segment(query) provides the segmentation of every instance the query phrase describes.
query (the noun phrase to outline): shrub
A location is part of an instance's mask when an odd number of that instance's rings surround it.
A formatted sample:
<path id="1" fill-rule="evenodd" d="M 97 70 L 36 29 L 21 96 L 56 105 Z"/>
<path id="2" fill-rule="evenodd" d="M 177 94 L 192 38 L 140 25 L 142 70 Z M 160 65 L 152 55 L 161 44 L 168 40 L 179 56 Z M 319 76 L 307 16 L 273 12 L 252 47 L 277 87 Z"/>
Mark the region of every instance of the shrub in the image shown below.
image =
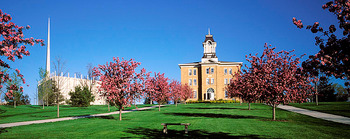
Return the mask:
<path id="1" fill-rule="evenodd" d="M 76 86 L 74 91 L 69 92 L 70 97 L 70 101 L 69 103 L 74 107 L 86 107 L 90 106 L 90 102 L 92 102 L 94 101 L 94 97 L 92 93 L 90 92 L 88 87 L 86 87 Z"/>

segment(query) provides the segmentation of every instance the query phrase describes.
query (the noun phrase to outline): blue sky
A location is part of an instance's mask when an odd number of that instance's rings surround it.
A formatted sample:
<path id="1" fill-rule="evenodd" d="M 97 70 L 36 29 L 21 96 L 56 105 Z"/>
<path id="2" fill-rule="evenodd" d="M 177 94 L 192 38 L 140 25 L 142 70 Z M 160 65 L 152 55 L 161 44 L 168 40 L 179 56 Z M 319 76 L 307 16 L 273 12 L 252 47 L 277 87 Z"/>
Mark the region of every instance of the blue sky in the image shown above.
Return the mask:
<path id="1" fill-rule="evenodd" d="M 280 50 L 295 50 L 296 56 L 315 54 L 318 50 L 314 40 L 315 35 L 309 31 L 297 29 L 292 22 L 292 18 L 302 19 L 304 24 L 313 24 L 316 20 L 325 28 L 337 22 L 335 16 L 320 7 L 328 1 L 323 0 L 257 1 L 197 1 L 193 0 L 173 1 L 155 1 L 151 0 L 145 1 L 82 1 L 47 1 L 43 0 L 23 1 L 14 0 L 1 2 L 0 10 L 11 15 L 14 23 L 23 26 L 30 25 L 31 29 L 25 32 L 25 37 L 32 37 L 47 40 L 47 19 L 51 17 L 51 61 L 59 55 L 66 63 L 66 68 L 71 75 L 77 72 L 87 75 L 86 64 L 91 63 L 95 66 L 112 60 L 112 57 L 123 57 L 127 59 L 133 58 L 137 61 L 148 71 L 165 73 L 168 78 L 180 80 L 180 70 L 177 64 L 199 61 L 203 54 L 202 44 L 209 27 L 217 44 L 217 55 L 220 61 L 242 62 L 246 64 L 245 55 L 258 53 L 262 53 L 264 43 L 268 43 Z M 32 54 L 11 64 L 12 67 L 20 69 L 24 75 L 29 86 L 24 86 L 24 93 L 29 94 L 33 102 L 37 84 L 39 67 L 45 67 L 46 47 L 36 46 L 27 48 Z"/>

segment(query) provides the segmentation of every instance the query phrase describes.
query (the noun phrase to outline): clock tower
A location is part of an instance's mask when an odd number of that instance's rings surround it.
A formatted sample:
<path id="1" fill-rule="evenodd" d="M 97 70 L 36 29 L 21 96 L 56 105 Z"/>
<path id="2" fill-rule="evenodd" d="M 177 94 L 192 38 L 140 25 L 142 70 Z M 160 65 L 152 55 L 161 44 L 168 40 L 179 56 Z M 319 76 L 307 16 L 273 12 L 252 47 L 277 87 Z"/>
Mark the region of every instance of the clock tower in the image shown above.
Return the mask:
<path id="1" fill-rule="evenodd" d="M 218 59 L 216 55 L 216 47 L 217 43 L 214 41 L 213 37 L 214 36 L 210 34 L 210 29 L 208 29 L 208 33 L 205 37 L 205 39 L 203 43 L 201 44 L 203 44 L 204 52 L 203 56 L 201 60 L 202 63 L 218 63 Z"/>

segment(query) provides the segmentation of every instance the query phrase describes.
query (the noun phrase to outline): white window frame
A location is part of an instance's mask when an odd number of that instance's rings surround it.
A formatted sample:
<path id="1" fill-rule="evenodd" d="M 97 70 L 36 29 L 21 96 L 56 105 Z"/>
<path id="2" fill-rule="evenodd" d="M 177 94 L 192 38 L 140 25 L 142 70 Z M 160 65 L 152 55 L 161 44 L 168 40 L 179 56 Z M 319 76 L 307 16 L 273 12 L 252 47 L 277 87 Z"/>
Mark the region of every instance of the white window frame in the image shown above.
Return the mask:
<path id="1" fill-rule="evenodd" d="M 214 84 L 214 78 L 211 78 L 211 84 Z"/>
<path id="2" fill-rule="evenodd" d="M 232 68 L 229 69 L 229 74 L 233 75 L 232 74 Z"/>
<path id="3" fill-rule="evenodd" d="M 228 71 L 227 72 L 227 68 L 224 68 L 224 74 L 227 75 Z"/>
<path id="4" fill-rule="evenodd" d="M 226 77 L 224 80 L 224 84 L 227 85 L 228 83 L 228 79 Z"/>
<path id="5" fill-rule="evenodd" d="M 196 75 L 198 73 L 196 71 L 198 70 L 194 69 L 193 70 L 193 75 Z"/>
<path id="6" fill-rule="evenodd" d="M 210 81 L 210 79 L 208 78 L 206 78 L 206 84 L 209 85 Z"/>
<path id="7" fill-rule="evenodd" d="M 193 97 L 194 99 L 197 98 L 197 91 L 195 89 L 193 92 Z"/>
<path id="8" fill-rule="evenodd" d="M 193 79 L 193 83 L 196 87 L 197 84 L 197 80 L 195 79 Z"/>
<path id="9" fill-rule="evenodd" d="M 189 79 L 189 84 L 191 87 L 192 83 L 192 79 Z"/>
<path id="10" fill-rule="evenodd" d="M 193 75 L 192 74 L 192 69 L 189 69 L 189 76 Z"/>
<path id="11" fill-rule="evenodd" d="M 214 68 L 211 68 L 211 74 L 214 74 L 215 71 Z"/>

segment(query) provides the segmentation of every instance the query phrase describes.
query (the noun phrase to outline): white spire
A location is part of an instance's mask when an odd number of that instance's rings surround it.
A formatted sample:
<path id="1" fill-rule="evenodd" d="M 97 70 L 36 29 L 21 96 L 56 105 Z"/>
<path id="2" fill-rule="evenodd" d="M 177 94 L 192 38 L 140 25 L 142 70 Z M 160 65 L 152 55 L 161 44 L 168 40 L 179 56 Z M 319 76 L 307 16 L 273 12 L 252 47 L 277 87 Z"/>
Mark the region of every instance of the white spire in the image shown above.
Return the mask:
<path id="1" fill-rule="evenodd" d="M 48 31 L 47 46 L 47 50 L 46 65 L 46 71 L 49 77 L 50 75 L 49 76 L 50 72 L 50 17 L 48 20 Z"/>
<path id="2" fill-rule="evenodd" d="M 208 35 L 210 35 L 210 28 L 208 28 Z"/>

